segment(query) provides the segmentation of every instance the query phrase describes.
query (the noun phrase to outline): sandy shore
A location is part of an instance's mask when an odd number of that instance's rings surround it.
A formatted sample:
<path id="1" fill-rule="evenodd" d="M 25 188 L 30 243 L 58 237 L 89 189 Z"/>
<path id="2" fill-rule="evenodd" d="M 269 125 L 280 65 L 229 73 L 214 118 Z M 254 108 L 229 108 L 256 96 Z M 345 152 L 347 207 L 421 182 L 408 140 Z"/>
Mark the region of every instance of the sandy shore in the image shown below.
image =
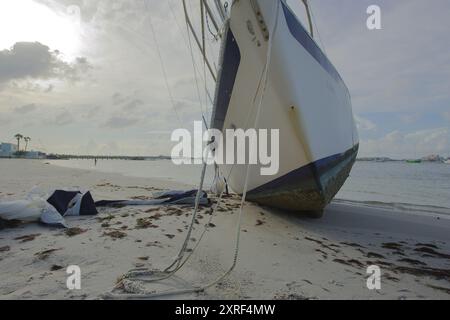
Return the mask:
<path id="1" fill-rule="evenodd" d="M 431 213 L 423 214 L 357 206 L 345 203 L 332 203 L 322 220 L 310 220 L 298 216 L 248 204 L 245 210 L 238 266 L 227 280 L 201 294 L 169 298 L 211 299 L 450 299 L 450 217 Z M 70 231 L 29 224 L 0 230 L 0 299 L 96 299 L 111 291 L 116 285 L 118 279 L 130 269 L 138 267 L 162 269 L 172 262 L 184 239 L 191 211 L 180 207 L 128 207 L 102 209 L 97 217 L 69 218 Z M 61 188 L 90 189 L 95 200 L 149 197 L 155 190 L 190 187 L 172 183 L 50 166 L 41 161 L 13 160 L 0 160 L 0 199 L 23 199 L 33 186 L 46 190 Z M 169 284 L 181 288 L 207 283 L 219 276 L 232 262 L 239 198 L 231 197 L 226 200 L 214 219 L 209 231 L 191 259 Z M 69 291 L 66 286 L 66 268 L 70 265 L 79 265 L 82 272 L 82 290 Z M 379 265 L 382 270 L 381 290 L 370 291 L 366 285 L 368 265 Z M 201 213 L 192 240 L 196 240 L 209 217 L 206 207 Z M 147 290 L 160 289 L 160 285 L 146 285 Z"/>

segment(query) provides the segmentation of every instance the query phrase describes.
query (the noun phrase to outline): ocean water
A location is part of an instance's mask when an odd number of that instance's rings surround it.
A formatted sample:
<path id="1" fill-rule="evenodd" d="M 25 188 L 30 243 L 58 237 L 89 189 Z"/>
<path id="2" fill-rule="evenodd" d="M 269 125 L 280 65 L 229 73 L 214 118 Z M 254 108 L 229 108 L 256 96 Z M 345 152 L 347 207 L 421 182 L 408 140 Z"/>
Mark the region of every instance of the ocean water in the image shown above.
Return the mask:
<path id="1" fill-rule="evenodd" d="M 430 211 L 450 214 L 450 165 L 437 163 L 408 164 L 401 162 L 357 162 L 354 167 L 348 180 L 336 197 L 337 200 L 371 206 L 394 207 L 400 209 L 412 209 L 418 211 Z M 95 167 L 93 160 L 66 160 L 64 161 L 49 161 L 55 165 L 74 168 L 94 170 L 104 172 L 113 172 L 134 177 L 145 177 L 184 183 L 194 186 L 198 185 L 200 181 L 201 166 L 176 166 L 169 160 L 143 161 L 99 160 Z M 213 177 L 213 168 L 209 167 L 207 172 L 206 187 L 210 187 Z"/>
<path id="2" fill-rule="evenodd" d="M 446 214 L 450 214 L 450 165 L 441 163 L 408 164 L 403 162 L 357 162 L 354 167 L 348 180 L 336 197 L 337 199 L 379 206 L 379 205 L 396 207 L 400 209 L 417 209 L 427 211 L 441 212 Z"/>

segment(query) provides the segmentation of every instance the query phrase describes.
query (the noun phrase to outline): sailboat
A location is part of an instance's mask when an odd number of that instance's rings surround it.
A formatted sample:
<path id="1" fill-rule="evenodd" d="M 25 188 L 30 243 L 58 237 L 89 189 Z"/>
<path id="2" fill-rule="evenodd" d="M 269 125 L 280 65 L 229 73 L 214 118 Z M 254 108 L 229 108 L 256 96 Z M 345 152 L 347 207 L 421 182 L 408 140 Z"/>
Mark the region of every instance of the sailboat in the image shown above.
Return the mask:
<path id="1" fill-rule="evenodd" d="M 359 147 L 359 139 L 353 113 L 349 90 L 338 72 L 315 40 L 311 10 L 307 0 L 302 0 L 308 17 L 309 32 L 303 25 L 286 0 L 257 0 L 235 1 L 229 6 L 223 6 L 220 0 L 214 0 L 219 17 L 216 21 L 207 0 L 201 0 L 203 10 L 216 27 L 221 24 L 221 48 L 218 62 L 219 70 L 214 77 L 216 81 L 211 127 L 223 131 L 230 129 L 278 129 L 280 138 L 280 161 L 279 172 L 273 176 L 261 175 L 261 165 L 218 165 L 218 170 L 225 177 L 230 188 L 238 194 L 246 194 L 246 199 L 261 205 L 297 212 L 306 212 L 315 216 L 321 216 L 325 207 L 330 203 L 348 178 L 356 159 Z M 205 47 L 199 37 L 195 37 L 206 60 Z M 214 72 L 213 64 L 206 61 L 210 72 Z M 186 14 L 188 23 L 193 31 L 192 24 Z"/>

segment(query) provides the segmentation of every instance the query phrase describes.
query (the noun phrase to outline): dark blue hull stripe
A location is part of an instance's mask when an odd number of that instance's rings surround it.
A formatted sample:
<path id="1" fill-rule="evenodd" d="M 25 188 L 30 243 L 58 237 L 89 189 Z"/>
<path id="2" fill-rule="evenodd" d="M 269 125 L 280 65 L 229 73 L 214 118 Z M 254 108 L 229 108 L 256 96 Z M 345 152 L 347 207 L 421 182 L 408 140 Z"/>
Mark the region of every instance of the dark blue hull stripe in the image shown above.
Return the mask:
<path id="1" fill-rule="evenodd" d="M 212 121 L 212 128 L 222 130 L 229 106 L 238 71 L 241 59 L 241 54 L 235 38 L 230 28 L 228 28 L 226 41 L 222 61 L 222 66 L 216 91 L 215 106 L 215 110 Z"/>
<path id="2" fill-rule="evenodd" d="M 283 0 L 280 0 L 282 4 L 283 9 L 287 24 L 290 31 L 293 36 L 309 53 L 335 80 L 341 83 L 346 87 L 346 86 L 341 77 L 336 69 L 309 34 L 288 7 Z"/>
<path id="3" fill-rule="evenodd" d="M 359 146 L 355 146 L 355 147 L 341 154 L 334 155 L 320 160 L 295 170 L 287 174 L 264 185 L 252 190 L 248 193 L 250 198 L 253 196 L 258 195 L 270 194 L 298 189 L 302 189 L 306 191 L 315 190 L 321 192 L 327 187 L 324 178 L 331 172 L 341 164 L 347 161 L 355 161 Z M 338 175 L 339 171 L 334 174 Z"/>

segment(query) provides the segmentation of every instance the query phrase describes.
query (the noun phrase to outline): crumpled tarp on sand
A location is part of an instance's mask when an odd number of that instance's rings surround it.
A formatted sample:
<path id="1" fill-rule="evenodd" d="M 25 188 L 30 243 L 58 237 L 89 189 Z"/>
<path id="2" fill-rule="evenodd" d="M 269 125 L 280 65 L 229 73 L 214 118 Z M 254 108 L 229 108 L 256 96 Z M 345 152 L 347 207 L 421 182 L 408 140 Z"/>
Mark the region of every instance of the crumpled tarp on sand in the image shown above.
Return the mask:
<path id="1" fill-rule="evenodd" d="M 103 200 L 95 202 L 90 192 L 55 190 L 48 199 L 42 197 L 30 195 L 26 200 L 8 201 L 0 202 L 0 223 L 7 224 L 12 221 L 31 222 L 40 222 L 46 225 L 68 227 L 64 218 L 70 216 L 90 216 L 98 214 L 97 207 L 104 207 L 127 206 L 151 206 L 174 205 L 194 205 L 198 190 L 182 191 L 174 191 L 162 192 L 155 195 L 154 199 L 148 200 Z M 202 190 L 199 204 L 203 206 L 210 204 L 207 193 Z"/>

